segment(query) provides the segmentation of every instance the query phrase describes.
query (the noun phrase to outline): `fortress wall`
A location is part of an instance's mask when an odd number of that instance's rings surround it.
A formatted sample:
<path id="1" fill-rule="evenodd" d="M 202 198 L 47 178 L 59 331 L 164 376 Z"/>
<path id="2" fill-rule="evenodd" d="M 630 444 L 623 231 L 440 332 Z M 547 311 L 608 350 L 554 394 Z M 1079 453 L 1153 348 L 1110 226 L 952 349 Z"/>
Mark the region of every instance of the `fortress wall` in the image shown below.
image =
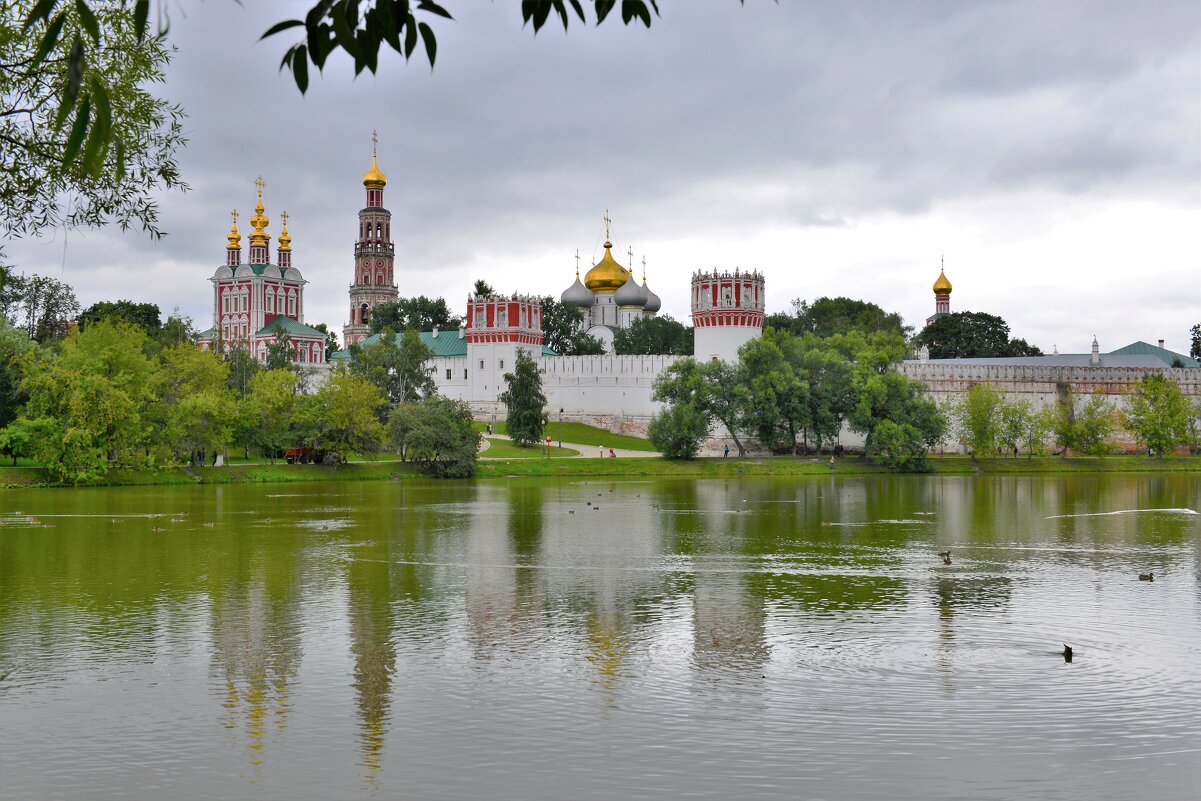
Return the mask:
<path id="1" fill-rule="evenodd" d="M 1002 391 L 1011 399 L 1028 398 L 1038 406 L 1057 400 L 1060 385 L 1067 384 L 1076 394 L 1090 394 L 1099 390 L 1116 401 L 1123 402 L 1120 397 L 1131 391 L 1136 383 L 1148 374 L 1162 374 L 1179 385 L 1186 396 L 1196 398 L 1201 397 L 1201 368 L 1138 368 L 961 365 L 923 362 L 906 362 L 899 366 L 899 371 L 908 378 L 926 383 L 932 397 L 940 401 L 952 398 L 968 391 L 976 384 L 987 383 Z"/>

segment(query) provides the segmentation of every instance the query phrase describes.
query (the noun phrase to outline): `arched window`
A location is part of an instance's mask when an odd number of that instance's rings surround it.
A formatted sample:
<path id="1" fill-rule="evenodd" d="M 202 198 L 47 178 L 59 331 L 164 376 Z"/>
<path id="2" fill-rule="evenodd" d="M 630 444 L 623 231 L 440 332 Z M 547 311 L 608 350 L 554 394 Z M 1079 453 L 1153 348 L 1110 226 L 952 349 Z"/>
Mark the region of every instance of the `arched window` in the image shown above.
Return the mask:
<path id="1" fill-rule="evenodd" d="M 363 303 L 360 307 L 360 324 L 366 325 L 369 321 L 369 309 L 367 304 Z"/>
<path id="2" fill-rule="evenodd" d="M 289 292 L 287 299 L 287 313 L 289 317 L 296 317 L 296 295 Z"/>
<path id="3" fill-rule="evenodd" d="M 275 313 L 275 293 L 273 288 L 268 287 L 266 292 L 265 305 L 265 313 Z"/>

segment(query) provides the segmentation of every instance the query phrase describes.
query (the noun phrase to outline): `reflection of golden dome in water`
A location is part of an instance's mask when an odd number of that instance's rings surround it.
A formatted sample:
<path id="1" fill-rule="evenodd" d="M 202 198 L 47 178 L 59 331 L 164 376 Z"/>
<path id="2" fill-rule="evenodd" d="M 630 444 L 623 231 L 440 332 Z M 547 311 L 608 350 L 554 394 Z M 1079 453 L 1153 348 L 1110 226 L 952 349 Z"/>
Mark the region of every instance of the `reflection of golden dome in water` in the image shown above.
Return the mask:
<path id="1" fill-rule="evenodd" d="M 585 288 L 594 292 L 599 291 L 615 291 L 624 285 L 631 277 L 631 273 L 614 260 L 611 253 L 612 243 L 607 240 L 604 244 L 605 252 L 601 260 L 586 273 L 584 281 Z"/>
<path id="2" fill-rule="evenodd" d="M 933 286 L 933 290 L 936 295 L 949 295 L 952 291 L 952 285 L 946 277 L 944 271 L 940 270 L 940 275 Z"/>

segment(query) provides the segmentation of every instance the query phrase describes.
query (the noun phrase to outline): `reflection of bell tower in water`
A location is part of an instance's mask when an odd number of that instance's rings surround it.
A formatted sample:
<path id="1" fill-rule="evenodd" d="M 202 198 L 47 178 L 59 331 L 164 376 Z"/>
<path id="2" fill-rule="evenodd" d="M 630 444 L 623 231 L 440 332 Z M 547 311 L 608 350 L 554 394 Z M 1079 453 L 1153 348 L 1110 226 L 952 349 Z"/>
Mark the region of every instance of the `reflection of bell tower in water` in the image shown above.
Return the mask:
<path id="1" fill-rule="evenodd" d="M 391 212 L 383 207 L 383 194 L 387 181 L 386 175 L 379 170 L 377 162 L 378 137 L 373 130 L 373 160 L 371 169 L 363 175 L 363 184 L 366 190 L 366 206 L 359 211 L 360 231 L 355 247 L 355 278 L 349 289 L 350 309 L 349 321 L 343 328 L 343 343 L 345 348 L 364 339 L 370 334 L 370 320 L 373 309 L 379 303 L 397 300 L 398 292 L 393 273 L 395 249 L 390 232 Z"/>

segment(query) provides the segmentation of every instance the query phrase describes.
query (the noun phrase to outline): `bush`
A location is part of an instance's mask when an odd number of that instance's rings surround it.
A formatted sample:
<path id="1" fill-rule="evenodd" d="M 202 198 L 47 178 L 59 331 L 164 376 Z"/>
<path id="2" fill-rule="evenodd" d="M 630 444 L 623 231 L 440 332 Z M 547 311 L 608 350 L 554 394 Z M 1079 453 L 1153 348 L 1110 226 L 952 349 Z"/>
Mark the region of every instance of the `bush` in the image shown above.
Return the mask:
<path id="1" fill-rule="evenodd" d="M 694 459 L 702 443 L 709 433 L 709 422 L 706 416 L 692 404 L 687 402 L 677 402 L 667 407 L 653 417 L 648 428 L 648 437 L 657 449 L 670 459 Z"/>
<path id="2" fill-rule="evenodd" d="M 389 428 L 392 446 L 398 450 L 402 448 L 410 460 L 422 471 L 443 478 L 463 478 L 474 476 L 479 446 L 479 433 L 474 429 L 470 410 L 466 403 L 436 395 L 418 404 L 407 404 L 394 411 Z"/>
<path id="3" fill-rule="evenodd" d="M 926 461 L 927 445 L 922 432 L 916 427 L 908 423 L 896 423 L 890 420 L 882 420 L 877 424 L 874 435 L 876 452 L 872 459 L 896 470 L 917 471 L 927 471 L 929 467 Z"/>

